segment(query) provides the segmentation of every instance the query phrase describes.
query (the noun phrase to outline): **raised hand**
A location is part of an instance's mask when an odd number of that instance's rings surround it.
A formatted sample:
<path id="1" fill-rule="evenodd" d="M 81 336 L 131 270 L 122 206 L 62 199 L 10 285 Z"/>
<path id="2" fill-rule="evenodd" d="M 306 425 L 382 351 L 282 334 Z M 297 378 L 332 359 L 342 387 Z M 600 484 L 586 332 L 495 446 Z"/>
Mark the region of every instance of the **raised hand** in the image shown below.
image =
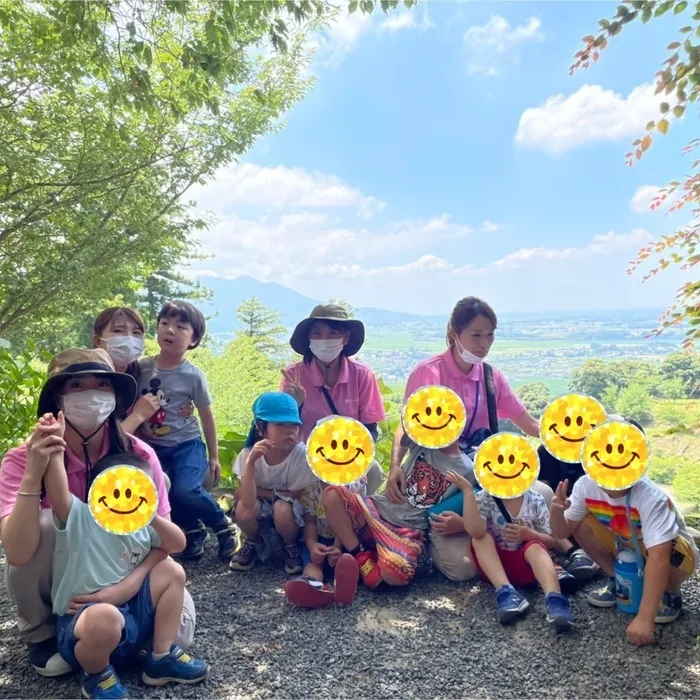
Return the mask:
<path id="1" fill-rule="evenodd" d="M 38 421 L 32 433 L 27 441 L 27 451 L 26 474 L 39 483 L 47 470 L 50 458 L 55 454 L 64 452 L 66 445 L 63 435 L 65 428 L 65 422 L 61 411 L 57 420 L 52 414 L 45 414 Z"/>
<path id="2" fill-rule="evenodd" d="M 303 405 L 306 399 L 306 391 L 301 382 L 301 373 L 299 368 L 295 368 L 293 371 L 284 369 L 280 370 L 285 381 L 284 391 L 293 397 L 299 406 Z"/>
<path id="3" fill-rule="evenodd" d="M 472 485 L 464 476 L 460 475 L 453 471 L 451 469 L 445 473 L 445 479 L 459 488 L 463 491 L 467 490 L 468 491 L 472 490 Z"/>
<path id="4" fill-rule="evenodd" d="M 567 496 L 568 484 L 568 478 L 558 483 L 553 499 L 552 499 L 550 510 L 552 512 L 562 513 L 570 507 L 571 503 Z"/>

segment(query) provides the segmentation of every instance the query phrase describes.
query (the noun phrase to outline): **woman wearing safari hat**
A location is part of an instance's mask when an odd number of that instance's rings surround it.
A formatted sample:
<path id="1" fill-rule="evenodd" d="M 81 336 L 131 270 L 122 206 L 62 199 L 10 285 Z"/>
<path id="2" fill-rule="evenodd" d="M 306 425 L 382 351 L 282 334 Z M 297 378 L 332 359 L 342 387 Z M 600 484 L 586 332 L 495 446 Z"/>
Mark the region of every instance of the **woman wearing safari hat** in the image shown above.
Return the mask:
<path id="1" fill-rule="evenodd" d="M 376 377 L 370 368 L 352 358 L 362 347 L 365 337 L 365 328 L 361 321 L 349 317 L 346 310 L 338 305 L 317 305 L 308 317 L 297 325 L 290 339 L 290 345 L 303 359 L 282 371 L 281 390 L 293 396 L 299 405 L 302 422 L 301 439 L 305 442 L 319 420 L 334 414 L 356 419 L 366 426 L 376 441 L 378 433 L 376 424 L 386 419 L 382 396 Z M 368 475 L 368 491 L 373 492 L 384 478 L 381 467 L 375 462 Z"/>
<path id="2" fill-rule="evenodd" d="M 72 348 L 59 353 L 50 361 L 47 380 L 38 399 L 38 416 L 57 415 L 61 410 L 65 417 L 65 432 L 62 438 L 56 422 L 38 424 L 26 442 L 5 455 L 0 466 L 0 533 L 6 554 L 5 583 L 17 607 L 20 637 L 27 643 L 30 663 L 38 674 L 45 676 L 60 676 L 73 670 L 57 652 L 51 600 L 51 575 L 55 526 L 42 482 L 50 456 L 57 451 L 63 452 L 70 491 L 84 502 L 87 498 L 93 465 L 108 454 L 135 453 L 150 463 L 159 498 L 158 514 L 169 519 L 170 508 L 162 470 L 153 450 L 143 442 L 123 432 L 118 418 L 133 405 L 137 393 L 135 380 L 129 375 L 115 371 L 112 361 L 105 350 Z M 75 601 L 79 604 L 102 602 L 120 605 L 133 597 L 152 568 L 167 556 L 163 550 L 154 550 L 121 583 Z M 193 600 L 186 591 L 177 643 L 185 649 L 189 648 L 193 639 L 195 618 Z"/>

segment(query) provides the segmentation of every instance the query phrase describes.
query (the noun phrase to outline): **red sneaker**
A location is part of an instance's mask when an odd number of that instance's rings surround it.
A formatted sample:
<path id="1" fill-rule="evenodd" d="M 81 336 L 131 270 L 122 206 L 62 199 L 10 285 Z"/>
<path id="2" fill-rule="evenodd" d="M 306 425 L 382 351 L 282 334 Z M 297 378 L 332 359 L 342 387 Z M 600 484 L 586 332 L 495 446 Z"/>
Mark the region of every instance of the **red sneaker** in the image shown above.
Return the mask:
<path id="1" fill-rule="evenodd" d="M 348 553 L 344 553 L 339 559 L 335 568 L 335 578 L 334 582 L 335 590 L 335 601 L 340 604 L 349 605 L 354 601 L 357 589 L 359 574 L 359 569 L 358 564 L 354 557 Z"/>
<path id="2" fill-rule="evenodd" d="M 323 583 L 311 578 L 302 576 L 290 580 L 285 583 L 285 593 L 287 598 L 291 603 L 300 607 L 316 609 L 332 604 L 335 600 L 334 592 L 330 587 Z"/>
<path id="3" fill-rule="evenodd" d="M 381 573 L 378 566 L 376 553 L 366 551 L 362 551 L 354 557 L 358 565 L 360 574 L 364 583 L 367 588 L 372 589 L 377 588 L 382 581 Z"/>

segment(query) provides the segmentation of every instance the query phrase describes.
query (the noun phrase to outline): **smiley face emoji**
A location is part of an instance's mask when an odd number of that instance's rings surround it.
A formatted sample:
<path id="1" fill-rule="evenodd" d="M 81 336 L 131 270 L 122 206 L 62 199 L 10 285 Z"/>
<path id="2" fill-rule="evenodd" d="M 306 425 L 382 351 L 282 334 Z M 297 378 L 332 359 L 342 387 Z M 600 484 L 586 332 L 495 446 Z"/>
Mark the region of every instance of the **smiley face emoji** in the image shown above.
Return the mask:
<path id="1" fill-rule="evenodd" d="M 479 485 L 492 496 L 505 499 L 518 497 L 527 491 L 536 481 L 540 467 L 538 453 L 523 436 L 509 432 L 502 432 L 489 437 L 479 447 L 475 455 L 474 472 Z"/>
<path id="2" fill-rule="evenodd" d="M 590 432 L 583 445 L 583 467 L 586 472 L 600 488 L 612 490 L 621 490 L 631 487 L 643 477 L 649 466 L 649 446 L 644 433 L 632 424 L 621 421 L 606 421 Z"/>
<path id="3" fill-rule="evenodd" d="M 597 400 L 586 395 L 573 393 L 561 396 L 550 403 L 544 412 L 540 420 L 540 436 L 548 452 L 553 456 L 561 461 L 569 463 L 580 463 L 583 443 L 592 429 L 606 420 L 606 412 Z"/>
<path id="4" fill-rule="evenodd" d="M 369 431 L 361 422 L 348 417 L 334 416 L 317 425 L 310 434 L 306 447 L 308 463 L 312 471 L 321 481 L 335 485 L 348 485 L 365 476 L 374 460 L 375 452 L 374 442 Z"/>
<path id="5" fill-rule="evenodd" d="M 420 446 L 428 448 L 441 449 L 449 446 L 459 439 L 465 428 L 467 417 L 464 405 L 460 397 L 452 390 L 446 387 L 438 385 L 431 385 L 420 388 L 410 395 L 402 410 L 402 421 L 405 431 L 411 440 Z"/>
<path id="6" fill-rule="evenodd" d="M 97 524 L 109 533 L 121 535 L 133 534 L 150 524 L 155 516 L 158 504 L 157 490 L 153 481 L 148 474 L 136 467 L 123 465 L 110 468 L 99 474 L 92 483 L 88 496 L 88 503 L 90 511 Z"/>

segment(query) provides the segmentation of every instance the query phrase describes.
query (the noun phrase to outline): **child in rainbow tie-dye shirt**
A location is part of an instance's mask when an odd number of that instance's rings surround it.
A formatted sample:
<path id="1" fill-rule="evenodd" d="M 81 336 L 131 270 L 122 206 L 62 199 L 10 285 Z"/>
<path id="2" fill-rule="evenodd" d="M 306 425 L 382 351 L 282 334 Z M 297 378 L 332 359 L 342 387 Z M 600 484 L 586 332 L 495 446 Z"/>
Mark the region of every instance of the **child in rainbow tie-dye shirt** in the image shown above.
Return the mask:
<path id="1" fill-rule="evenodd" d="M 626 512 L 627 495 L 630 491 L 630 517 L 645 561 L 644 574 L 644 590 L 638 613 L 627 628 L 627 636 L 630 642 L 640 646 L 651 642 L 656 624 L 666 624 L 674 621 L 680 613 L 682 605 L 680 585 L 692 575 L 700 559 L 698 549 L 688 531 L 682 516 L 668 496 L 648 478 L 644 477 L 630 488 L 620 491 L 611 491 L 601 488 L 587 474 L 576 482 L 569 501 L 566 496 L 568 484 L 566 479 L 558 485 L 551 507 L 551 528 L 556 538 L 568 538 L 573 534 L 586 553 L 598 564 L 608 578 L 601 589 L 587 593 L 588 602 L 597 607 L 614 607 L 616 603 L 616 587 L 614 573 L 614 560 L 619 547 L 634 548 Z"/>

